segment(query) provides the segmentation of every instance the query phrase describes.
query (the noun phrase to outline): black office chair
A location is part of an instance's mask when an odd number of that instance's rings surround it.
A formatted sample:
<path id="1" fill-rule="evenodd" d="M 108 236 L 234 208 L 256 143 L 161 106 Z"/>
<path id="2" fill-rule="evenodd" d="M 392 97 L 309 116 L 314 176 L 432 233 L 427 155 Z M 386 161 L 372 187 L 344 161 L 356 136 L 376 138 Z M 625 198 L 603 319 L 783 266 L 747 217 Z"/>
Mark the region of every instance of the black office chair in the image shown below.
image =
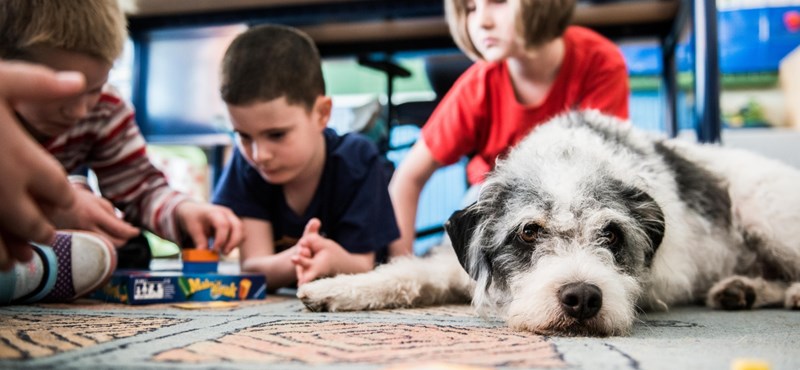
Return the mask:
<path id="1" fill-rule="evenodd" d="M 393 61 L 391 55 L 388 53 L 382 57 L 363 55 L 358 56 L 357 61 L 359 65 L 380 71 L 386 75 L 387 81 L 387 101 L 384 120 L 385 124 L 385 135 L 379 138 L 377 144 L 381 153 L 385 155 L 389 150 L 389 137 L 392 128 L 395 106 L 392 100 L 394 89 L 394 81 L 396 77 L 406 78 L 411 76 L 411 72 Z"/>
<path id="2" fill-rule="evenodd" d="M 417 101 L 407 102 L 395 105 L 393 102 L 394 82 L 396 78 L 406 78 L 412 76 L 410 71 L 394 62 L 388 54 L 379 58 L 363 55 L 358 57 L 358 63 L 363 66 L 377 70 L 386 74 L 387 80 L 387 102 L 385 112 L 385 122 L 388 122 L 387 129 L 390 135 L 393 128 L 400 125 L 413 125 L 421 128 L 441 100 L 456 80 L 473 62 L 462 53 L 449 53 L 447 54 L 436 54 L 425 57 L 425 71 L 428 79 L 436 96 L 434 100 L 428 101 Z M 389 145 L 389 141 L 377 143 L 383 153 L 393 150 L 401 150 L 410 146 L 414 143 L 404 143 L 398 146 Z"/>
<path id="3" fill-rule="evenodd" d="M 428 79 L 435 94 L 435 99 L 430 101 L 417 101 L 398 104 L 395 109 L 394 125 L 415 125 L 419 127 L 423 126 L 441 100 L 464 71 L 472 65 L 473 61 L 461 53 L 451 53 L 449 54 L 437 54 L 426 57 L 424 61 L 425 65 L 425 71 Z"/>

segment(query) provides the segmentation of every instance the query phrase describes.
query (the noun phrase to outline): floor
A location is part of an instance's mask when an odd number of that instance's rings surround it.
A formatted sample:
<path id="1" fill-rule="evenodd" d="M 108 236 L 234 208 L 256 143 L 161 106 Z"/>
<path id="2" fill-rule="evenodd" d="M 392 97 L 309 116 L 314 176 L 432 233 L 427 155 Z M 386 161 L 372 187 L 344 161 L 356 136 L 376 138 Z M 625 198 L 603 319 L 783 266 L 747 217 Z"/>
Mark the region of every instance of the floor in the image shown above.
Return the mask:
<path id="1" fill-rule="evenodd" d="M 427 364 L 462 364 L 484 369 L 730 369 L 733 361 L 742 358 L 754 358 L 769 362 L 773 370 L 800 370 L 800 312 L 775 309 L 743 312 L 720 312 L 698 307 L 679 308 L 666 313 L 644 314 L 630 337 L 593 338 L 546 337 L 511 331 L 498 321 L 489 321 L 475 317 L 469 306 L 447 306 L 421 309 L 326 314 L 309 312 L 291 295 L 274 295 L 263 301 L 240 303 L 234 307 L 187 310 L 170 305 L 130 306 L 92 301 L 81 301 L 68 305 L 13 306 L 0 308 L 0 368 L 18 368 L 211 369 L 380 369 Z"/>

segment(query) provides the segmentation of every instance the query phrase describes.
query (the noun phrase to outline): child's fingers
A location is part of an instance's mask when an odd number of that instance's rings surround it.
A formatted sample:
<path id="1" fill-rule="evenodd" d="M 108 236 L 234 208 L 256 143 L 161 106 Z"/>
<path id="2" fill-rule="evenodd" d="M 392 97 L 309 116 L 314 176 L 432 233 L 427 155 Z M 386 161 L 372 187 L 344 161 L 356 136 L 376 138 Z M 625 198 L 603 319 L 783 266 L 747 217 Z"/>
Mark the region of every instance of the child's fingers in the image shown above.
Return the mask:
<path id="1" fill-rule="evenodd" d="M 230 238 L 231 229 L 231 225 L 226 222 L 215 222 L 211 221 L 213 222 L 214 236 L 214 242 L 210 249 L 221 252 L 228 242 Z"/>
<path id="2" fill-rule="evenodd" d="M 311 280 L 308 276 L 308 272 L 309 271 L 305 270 L 301 273 L 298 273 L 297 278 L 298 282 L 298 286 L 302 286 L 303 285 Z"/>
<path id="3" fill-rule="evenodd" d="M 37 200 L 40 204 L 44 204 L 53 209 L 58 209 L 65 210 L 72 206 L 75 201 L 76 196 L 71 186 L 61 165 L 52 157 L 47 153 L 42 151 L 41 154 L 37 153 L 31 153 L 32 156 L 40 157 L 40 160 L 30 164 L 35 167 L 39 180 L 30 184 L 28 190 Z M 33 147 L 29 150 L 39 152 L 40 147 Z"/>
<path id="4" fill-rule="evenodd" d="M 312 265 L 312 259 L 298 255 L 296 255 L 291 258 L 291 261 L 296 265 L 294 266 L 300 267 L 304 269 L 309 269 Z"/>
<path id="5" fill-rule="evenodd" d="M 301 261 L 302 257 L 298 255 L 294 255 L 296 256 L 292 256 L 291 260 L 294 265 L 296 279 L 299 286 L 303 284 L 306 280 L 305 275 L 309 269 L 301 264 L 307 263 L 305 261 Z"/>
<path id="6" fill-rule="evenodd" d="M 310 219 L 305 228 L 304 232 L 304 236 L 311 234 L 319 234 L 319 231 L 321 227 L 321 222 L 320 220 L 316 218 L 311 218 L 313 219 Z"/>
<path id="7" fill-rule="evenodd" d="M 212 226 L 215 230 L 215 240 L 213 248 L 226 254 L 230 252 L 235 247 L 242 243 L 243 235 L 241 221 L 229 209 L 222 207 L 214 207 L 214 212 L 210 214 Z"/>
<path id="8" fill-rule="evenodd" d="M 308 234 L 304 236 L 298 241 L 298 245 L 307 246 L 309 246 L 318 242 L 318 240 L 322 237 L 318 234 Z"/>
<path id="9" fill-rule="evenodd" d="M 226 213 L 231 229 L 227 243 L 224 246 L 223 252 L 226 254 L 230 253 L 233 249 L 242 244 L 244 237 L 242 224 L 240 219 L 236 215 L 231 212 Z"/>
<path id="10" fill-rule="evenodd" d="M 16 261 L 25 262 L 29 261 L 33 256 L 33 252 L 28 242 L 10 235 L 0 234 L 0 271 L 6 271 L 12 268 Z"/>
<path id="11" fill-rule="evenodd" d="M 312 257 L 312 252 L 310 248 L 306 246 L 302 245 L 299 245 L 298 248 L 298 252 L 297 254 L 303 257 L 310 258 Z"/>
<path id="12" fill-rule="evenodd" d="M 302 267 L 295 265 L 296 280 L 298 281 L 298 286 L 303 285 L 299 282 L 303 280 L 303 275 L 305 270 Z"/>
<path id="13" fill-rule="evenodd" d="M 112 214 L 104 214 L 98 214 L 96 222 L 100 232 L 108 236 L 112 239 L 123 242 L 119 244 L 115 242 L 114 245 L 121 245 L 125 242 L 135 237 L 140 233 L 140 229 L 137 228 Z"/>
<path id="14" fill-rule="evenodd" d="M 327 239 L 318 234 L 313 234 L 306 238 L 306 243 L 305 245 L 309 248 L 312 255 L 316 255 L 319 252 L 325 249 L 329 242 L 329 239 Z"/>
<path id="15" fill-rule="evenodd" d="M 311 282 L 315 280 L 319 277 L 322 276 L 315 269 L 311 268 L 312 269 L 306 269 L 305 273 L 303 274 L 301 278 L 298 279 L 298 285 L 303 285 L 303 284 Z"/>
<path id="16" fill-rule="evenodd" d="M 59 98 L 79 93 L 85 85 L 85 76 L 79 72 L 57 72 L 41 66 L 16 62 L 0 61 L 0 77 L 4 82 L 0 87 L 0 96 L 11 97 L 18 99 L 46 99 Z"/>
<path id="17" fill-rule="evenodd" d="M 14 237 L 25 239 L 44 244 L 50 243 L 55 237 L 56 230 L 31 197 L 23 196 L 11 204 L 3 204 L 14 211 L 0 214 L 0 221 Z"/>
<path id="18" fill-rule="evenodd" d="M 197 249 L 209 249 L 208 240 L 201 224 L 195 223 L 190 224 L 186 225 L 186 231 L 189 235 L 194 245 L 193 247 Z"/>
<path id="19" fill-rule="evenodd" d="M 298 286 L 300 286 L 314 279 L 310 278 L 312 267 L 311 260 L 307 258 L 299 256 L 294 256 L 292 260 L 295 266 L 295 270 Z"/>
<path id="20" fill-rule="evenodd" d="M 12 259 L 21 262 L 25 262 L 30 261 L 33 257 L 33 250 L 31 246 L 28 241 L 11 236 L 4 240 L 8 252 Z"/>

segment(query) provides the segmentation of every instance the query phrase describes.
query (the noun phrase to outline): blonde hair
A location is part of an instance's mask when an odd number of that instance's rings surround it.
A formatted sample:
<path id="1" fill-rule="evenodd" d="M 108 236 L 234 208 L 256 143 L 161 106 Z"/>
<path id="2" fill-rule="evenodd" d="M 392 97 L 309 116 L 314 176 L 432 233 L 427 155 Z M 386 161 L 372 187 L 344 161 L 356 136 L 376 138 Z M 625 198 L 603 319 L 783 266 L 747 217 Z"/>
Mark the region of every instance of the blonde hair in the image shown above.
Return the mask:
<path id="1" fill-rule="evenodd" d="M 512 5 L 517 9 L 515 22 L 518 35 L 524 38 L 526 48 L 535 48 L 563 35 L 572 18 L 576 4 L 576 0 L 510 0 Z M 468 12 L 468 0 L 445 0 L 445 15 L 452 37 L 459 48 L 473 60 L 484 58 L 475 47 L 469 35 L 467 20 Z"/>
<path id="2" fill-rule="evenodd" d="M 32 47 L 43 46 L 84 53 L 112 63 L 121 55 L 127 36 L 127 26 L 125 16 L 116 0 L 0 0 L 0 58 L 12 59 L 17 58 L 25 59 L 27 50 Z"/>

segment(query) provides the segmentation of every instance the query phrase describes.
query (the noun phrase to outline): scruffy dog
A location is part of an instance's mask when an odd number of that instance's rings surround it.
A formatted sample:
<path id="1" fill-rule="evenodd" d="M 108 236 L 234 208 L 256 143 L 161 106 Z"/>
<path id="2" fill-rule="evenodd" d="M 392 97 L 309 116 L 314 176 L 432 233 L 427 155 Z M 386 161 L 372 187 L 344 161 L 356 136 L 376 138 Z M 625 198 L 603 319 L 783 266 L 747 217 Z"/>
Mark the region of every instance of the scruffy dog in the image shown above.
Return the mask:
<path id="1" fill-rule="evenodd" d="M 665 309 L 672 305 L 701 302 L 718 309 L 747 309 L 772 306 L 800 309 L 800 172 L 786 165 L 742 151 L 681 141 L 653 139 L 622 122 L 595 112 L 574 112 L 538 127 L 502 160 L 486 180 L 477 202 L 452 216 L 446 226 L 453 248 L 443 248 L 430 258 L 401 259 L 368 273 L 320 280 L 300 287 L 298 296 L 310 310 L 345 311 L 417 306 L 464 301 L 470 298 L 480 314 L 501 316 L 511 328 L 543 334 L 604 336 L 629 334 L 639 309 Z"/>

